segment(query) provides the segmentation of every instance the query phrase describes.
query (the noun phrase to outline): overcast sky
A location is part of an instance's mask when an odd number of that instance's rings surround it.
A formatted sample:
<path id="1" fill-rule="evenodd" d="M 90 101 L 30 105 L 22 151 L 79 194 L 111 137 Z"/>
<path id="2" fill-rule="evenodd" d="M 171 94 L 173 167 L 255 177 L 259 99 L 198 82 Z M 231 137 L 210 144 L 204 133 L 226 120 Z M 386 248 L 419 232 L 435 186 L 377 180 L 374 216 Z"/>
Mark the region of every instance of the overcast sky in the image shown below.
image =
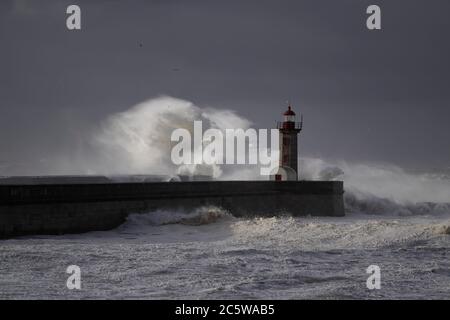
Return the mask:
<path id="1" fill-rule="evenodd" d="M 285 101 L 289 99 L 296 111 L 304 114 L 305 124 L 300 140 L 301 155 L 353 161 L 392 163 L 407 168 L 445 168 L 450 166 L 450 2 L 446 0 L 398 0 L 394 1 L 336 0 L 255 1 L 233 0 L 180 0 L 128 1 L 2 0 L 0 4 L 0 165 L 9 164 L 9 169 L 0 170 L 0 174 L 31 173 L 20 169 L 21 165 L 68 149 L 73 144 L 76 133 L 96 124 L 110 114 L 125 110 L 139 102 L 163 94 L 189 100 L 200 106 L 231 109 L 252 121 L 257 128 L 272 127 L 286 107 Z M 68 31 L 66 27 L 66 6 L 77 3 L 82 9 L 82 31 Z M 382 8 L 382 31 L 369 31 L 366 27 L 366 7 L 376 3 Z"/>

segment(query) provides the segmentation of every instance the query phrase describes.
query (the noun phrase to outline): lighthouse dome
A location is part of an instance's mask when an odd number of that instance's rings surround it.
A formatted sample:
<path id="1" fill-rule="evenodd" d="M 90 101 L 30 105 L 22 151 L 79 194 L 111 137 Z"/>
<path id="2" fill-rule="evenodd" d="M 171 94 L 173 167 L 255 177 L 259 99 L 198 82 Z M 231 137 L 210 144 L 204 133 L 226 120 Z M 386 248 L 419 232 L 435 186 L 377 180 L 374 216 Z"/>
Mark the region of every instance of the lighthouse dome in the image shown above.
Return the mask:
<path id="1" fill-rule="evenodd" d="M 290 104 L 288 107 L 288 110 L 285 112 L 284 113 L 285 116 L 295 116 L 295 112 L 292 110 Z"/>

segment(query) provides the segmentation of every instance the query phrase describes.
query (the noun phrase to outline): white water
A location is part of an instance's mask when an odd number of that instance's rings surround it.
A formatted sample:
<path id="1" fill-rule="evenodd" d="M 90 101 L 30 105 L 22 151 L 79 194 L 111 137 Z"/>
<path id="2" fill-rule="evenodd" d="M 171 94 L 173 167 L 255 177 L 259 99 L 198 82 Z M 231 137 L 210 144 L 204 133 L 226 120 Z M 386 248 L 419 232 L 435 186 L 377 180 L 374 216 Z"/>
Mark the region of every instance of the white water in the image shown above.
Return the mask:
<path id="1" fill-rule="evenodd" d="M 325 298 L 445 298 L 450 298 L 450 181 L 447 176 L 410 173 L 398 167 L 374 164 L 354 164 L 341 161 L 330 163 L 321 159 L 301 158 L 302 178 L 317 180 L 345 180 L 345 199 L 347 216 L 342 218 L 293 217 L 289 216 L 265 218 L 237 218 L 219 208 L 204 207 L 193 210 L 161 211 L 130 215 L 126 223 L 114 230 L 76 235 L 27 237 L 0 242 L 0 298 L 143 298 L 148 299 L 171 298 L 264 298 L 268 299 Z M 79 168 L 96 174 L 139 173 L 157 168 L 158 173 L 172 174 L 175 169 L 168 164 L 166 138 L 170 128 L 161 124 L 173 123 L 188 127 L 193 119 L 209 119 L 211 125 L 223 128 L 233 125 L 249 126 L 249 122 L 228 111 L 205 111 L 187 102 L 169 98 L 160 98 L 135 107 L 124 113 L 112 116 L 96 133 L 91 143 L 97 146 L 98 153 L 88 161 L 73 160 L 67 164 L 83 164 Z M 224 179 L 256 178 L 259 168 L 237 168 L 212 167 L 213 174 Z M 66 288 L 66 267 L 74 263 L 82 269 L 82 291 L 71 291 Z M 383 284 L 381 290 L 370 291 L 366 287 L 366 268 L 373 264 L 380 265 Z M 155 116 L 163 121 L 154 123 Z"/>
<path id="2" fill-rule="evenodd" d="M 60 173 L 102 175 L 159 174 L 172 175 L 176 173 L 189 174 L 208 174 L 218 178 L 223 173 L 219 166 L 196 165 L 174 166 L 171 160 L 171 151 L 175 143 L 171 142 L 171 134 L 175 129 L 182 128 L 188 130 L 193 137 L 193 129 L 194 121 L 202 121 L 204 131 L 210 128 L 222 130 L 237 128 L 248 129 L 251 122 L 239 116 L 233 110 L 219 110 L 208 107 L 201 108 L 188 101 L 167 96 L 162 96 L 140 103 L 123 112 L 111 115 L 99 124 L 95 130 L 86 133 L 77 139 L 84 142 L 71 154 L 59 155 L 47 161 L 49 167 L 54 169 L 46 174 Z M 199 153 L 199 149 L 192 152 Z"/>
<path id="3" fill-rule="evenodd" d="M 216 208 L 202 208 L 191 213 L 158 212 L 131 216 L 125 224 L 113 231 L 61 236 L 43 236 L 3 241 L 0 245 L 0 298 L 107 298 L 170 299 L 174 298 L 197 299 L 249 298 L 282 299 L 313 298 L 413 298 L 448 298 L 450 293 L 449 279 L 450 275 L 450 215 L 397 217 L 350 214 L 344 218 L 280 217 L 244 219 L 235 218 Z M 64 268 L 73 264 L 80 266 L 82 271 L 82 291 L 69 291 L 65 286 L 67 275 Z M 382 290 L 370 291 L 365 287 L 366 267 L 373 264 L 379 265 L 382 273 Z"/>

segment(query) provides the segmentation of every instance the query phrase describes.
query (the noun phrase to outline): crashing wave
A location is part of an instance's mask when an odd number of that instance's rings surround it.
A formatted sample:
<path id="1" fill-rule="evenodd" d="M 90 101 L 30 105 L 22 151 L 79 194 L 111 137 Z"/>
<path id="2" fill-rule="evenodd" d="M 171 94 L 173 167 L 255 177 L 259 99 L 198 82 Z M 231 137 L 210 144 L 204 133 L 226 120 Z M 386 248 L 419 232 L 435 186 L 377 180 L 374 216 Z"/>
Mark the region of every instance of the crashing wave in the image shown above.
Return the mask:
<path id="1" fill-rule="evenodd" d="M 146 213 L 137 213 L 129 215 L 126 222 L 127 226 L 134 225 L 147 225 L 158 226 L 172 224 L 179 224 L 196 226 L 210 224 L 226 218 L 231 217 L 229 212 L 221 208 L 213 206 L 202 206 L 189 211 L 187 210 L 158 210 Z"/>
<path id="2" fill-rule="evenodd" d="M 304 179 L 311 180 L 343 180 L 345 191 L 344 197 L 346 213 L 385 214 L 400 216 L 421 215 L 435 215 L 450 214 L 450 181 L 441 175 L 409 172 L 399 167 L 391 165 L 361 164 L 354 164 L 340 160 L 335 163 L 329 163 L 321 159 L 313 158 L 302 158 L 301 163 L 302 170 L 301 174 Z"/>
<path id="3" fill-rule="evenodd" d="M 433 233 L 437 235 L 450 235 L 450 220 L 448 223 L 444 222 L 436 225 L 430 226 L 432 233 Z"/>
<path id="4" fill-rule="evenodd" d="M 372 194 L 366 193 L 356 190 L 346 191 L 344 197 L 345 209 L 346 213 L 359 213 L 379 215 L 385 214 L 401 216 L 422 215 L 439 215 L 450 214 L 450 203 L 422 202 L 407 202 L 403 203 L 390 199 L 376 196 Z"/>

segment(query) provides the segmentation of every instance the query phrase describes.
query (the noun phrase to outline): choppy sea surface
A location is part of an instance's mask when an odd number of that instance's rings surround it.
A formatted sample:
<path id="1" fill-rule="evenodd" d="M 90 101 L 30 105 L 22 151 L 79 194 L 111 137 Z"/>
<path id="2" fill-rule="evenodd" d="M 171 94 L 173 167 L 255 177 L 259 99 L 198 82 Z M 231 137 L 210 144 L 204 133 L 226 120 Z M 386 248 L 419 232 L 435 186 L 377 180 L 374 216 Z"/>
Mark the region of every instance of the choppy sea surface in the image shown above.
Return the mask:
<path id="1" fill-rule="evenodd" d="M 59 236 L 39 236 L 0 241 L 0 299 L 382 299 L 450 299 L 450 212 L 434 212 L 407 215 L 391 214 L 376 215 L 349 212 L 344 218 L 300 217 L 236 218 L 217 208 L 203 207 L 191 212 L 155 212 L 130 216 L 125 224 L 111 231 Z M 69 290 L 66 286 L 68 275 L 65 270 L 71 264 L 81 268 L 81 290 Z M 379 265 L 381 272 L 381 290 L 368 290 L 366 269 L 371 265 Z"/>

